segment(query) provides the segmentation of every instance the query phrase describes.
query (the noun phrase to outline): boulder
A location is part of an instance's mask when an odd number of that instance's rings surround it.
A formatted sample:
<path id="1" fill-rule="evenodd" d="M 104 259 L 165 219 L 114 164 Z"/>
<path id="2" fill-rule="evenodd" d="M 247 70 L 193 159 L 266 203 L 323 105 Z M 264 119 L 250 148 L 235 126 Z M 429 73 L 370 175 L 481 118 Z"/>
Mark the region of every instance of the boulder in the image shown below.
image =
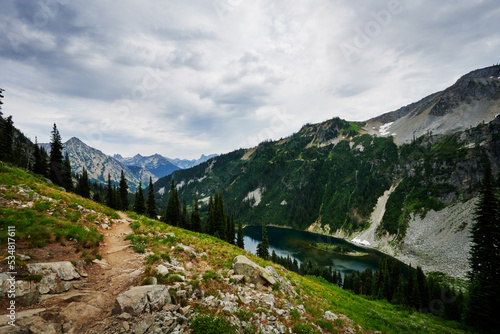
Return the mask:
<path id="1" fill-rule="evenodd" d="M 115 301 L 115 306 L 113 310 L 113 314 L 120 314 L 124 312 L 128 313 L 134 316 L 143 313 L 146 309 L 148 307 L 153 310 L 158 310 L 162 309 L 164 305 L 171 302 L 171 298 L 166 286 L 160 285 L 147 285 L 145 286 L 134 287 L 123 293 L 118 296 Z"/>
<path id="2" fill-rule="evenodd" d="M 189 246 L 184 245 L 181 243 L 176 246 L 182 248 L 186 254 L 188 254 L 189 257 L 193 259 L 197 257 L 197 255 L 193 248 Z"/>
<path id="3" fill-rule="evenodd" d="M 157 273 L 163 275 L 165 275 L 169 273 L 169 270 L 163 265 L 161 264 L 159 265 L 155 268 Z"/>
<path id="4" fill-rule="evenodd" d="M 56 273 L 52 273 L 47 275 L 44 275 L 39 283 L 37 283 L 37 289 L 40 294 L 57 294 L 68 291 L 72 286 L 71 282 L 62 281 L 60 277 Z"/>
<path id="5" fill-rule="evenodd" d="M 330 311 L 326 311 L 323 316 L 324 319 L 328 321 L 332 321 L 338 319 L 338 316 Z"/>
<path id="6" fill-rule="evenodd" d="M 271 273 L 250 260 L 246 257 L 242 255 L 238 255 L 234 260 L 233 264 L 233 268 L 235 275 L 244 275 L 246 281 L 254 284 L 261 283 L 275 285 L 276 281 Z"/>
<path id="7" fill-rule="evenodd" d="M 67 281 L 80 278 L 80 276 L 73 266 L 71 262 L 66 261 L 64 262 L 40 263 L 27 264 L 28 269 L 31 274 L 49 275 L 52 273 L 56 274 L 58 278 L 62 280 Z"/>

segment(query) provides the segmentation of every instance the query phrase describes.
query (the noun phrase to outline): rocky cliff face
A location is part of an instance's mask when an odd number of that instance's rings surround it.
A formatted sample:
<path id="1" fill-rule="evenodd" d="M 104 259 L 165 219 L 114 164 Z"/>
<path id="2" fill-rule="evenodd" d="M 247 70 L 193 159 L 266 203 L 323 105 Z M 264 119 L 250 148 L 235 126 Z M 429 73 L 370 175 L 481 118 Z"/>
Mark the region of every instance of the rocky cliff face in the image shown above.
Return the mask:
<path id="1" fill-rule="evenodd" d="M 393 136 L 395 141 L 399 145 L 409 142 L 425 134 L 449 134 L 454 132 L 463 131 L 469 128 L 474 127 L 483 122 L 488 122 L 494 119 L 500 112 L 500 65 L 490 67 L 470 72 L 462 77 L 452 86 L 441 92 L 436 93 L 425 98 L 420 101 L 374 118 L 367 121 L 364 129 L 370 134 L 386 136 Z"/>

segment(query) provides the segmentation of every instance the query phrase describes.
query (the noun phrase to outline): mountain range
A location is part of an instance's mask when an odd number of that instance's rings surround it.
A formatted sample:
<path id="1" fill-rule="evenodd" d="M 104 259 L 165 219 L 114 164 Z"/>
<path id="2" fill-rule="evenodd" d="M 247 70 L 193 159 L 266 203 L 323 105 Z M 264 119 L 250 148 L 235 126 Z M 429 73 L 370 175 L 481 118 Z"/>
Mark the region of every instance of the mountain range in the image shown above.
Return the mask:
<path id="1" fill-rule="evenodd" d="M 91 182 L 106 182 L 109 173 L 112 183 L 119 183 L 122 169 L 123 170 L 131 191 L 135 191 L 140 181 L 144 187 L 148 184 L 151 177 L 154 183 L 160 178 L 168 175 L 177 170 L 194 166 L 211 158 L 217 156 L 215 154 L 207 156 L 203 155 L 198 159 L 189 160 L 173 159 L 166 158 L 158 154 L 150 156 L 143 156 L 139 154 L 131 158 L 123 158 L 121 155 L 117 154 L 112 157 L 107 155 L 98 149 L 92 148 L 76 137 L 74 137 L 63 144 L 63 154 L 68 153 L 73 173 L 81 174 L 84 166 L 86 168 Z M 45 148 L 48 153 L 50 150 L 50 144 L 42 143 L 38 145 Z"/>
<path id="2" fill-rule="evenodd" d="M 205 210 L 210 195 L 223 190 L 227 210 L 245 223 L 254 224 L 264 221 L 269 224 L 281 225 L 341 237 L 380 249 L 408 263 L 420 265 L 427 271 L 441 271 L 455 277 L 464 277 L 469 267 L 467 258 L 470 247 L 470 229 L 474 220 L 474 210 L 485 164 L 489 160 L 496 176 L 500 165 L 500 65 L 474 71 L 463 76 L 452 86 L 417 102 L 363 122 L 350 122 L 336 118 L 317 124 L 308 124 L 291 136 L 277 141 L 264 142 L 254 148 L 237 150 L 220 156 L 186 170 L 179 170 L 158 180 L 155 185 L 158 203 L 166 203 L 170 181 L 175 180 L 180 197 L 191 203 L 195 191 L 202 204 L 201 210 Z"/>

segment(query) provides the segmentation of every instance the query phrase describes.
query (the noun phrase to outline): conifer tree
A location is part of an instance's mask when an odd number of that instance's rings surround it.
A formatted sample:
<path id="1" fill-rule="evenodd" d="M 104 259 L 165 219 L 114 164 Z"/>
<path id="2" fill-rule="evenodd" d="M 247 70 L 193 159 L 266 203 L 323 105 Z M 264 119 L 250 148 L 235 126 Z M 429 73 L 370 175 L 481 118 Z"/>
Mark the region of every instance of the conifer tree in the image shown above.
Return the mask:
<path id="1" fill-rule="evenodd" d="M 243 228 L 241 220 L 239 220 L 238 223 L 238 229 L 237 242 L 237 246 L 241 248 L 242 249 L 244 249 L 244 237 Z"/>
<path id="2" fill-rule="evenodd" d="M 108 172 L 108 178 L 106 192 L 106 196 L 105 203 L 108 207 L 112 208 L 115 206 L 114 201 L 112 184 L 110 175 Z"/>
<path id="3" fill-rule="evenodd" d="M 182 209 L 181 220 L 181 227 L 187 229 L 189 229 L 189 219 L 187 211 L 187 203 L 185 199 L 183 199 Z"/>
<path id="4" fill-rule="evenodd" d="M 213 235 L 215 235 L 216 231 L 215 216 L 215 211 L 214 200 L 212 195 L 210 195 L 209 200 L 208 208 L 207 223 L 208 234 Z"/>
<path id="5" fill-rule="evenodd" d="M 64 167 L 63 178 L 64 186 L 66 190 L 71 192 L 74 191 L 74 184 L 73 186 L 71 167 L 69 156 L 67 152 L 65 154 L 64 163 Z"/>
<path id="6" fill-rule="evenodd" d="M 54 122 L 52 133 L 51 141 L 50 146 L 51 148 L 49 160 L 49 177 L 56 185 L 64 186 L 64 176 L 63 154 L 62 155 L 63 146 L 59 132 L 55 123 Z"/>
<path id="7" fill-rule="evenodd" d="M 121 210 L 127 211 L 129 210 L 128 191 L 129 188 L 124 174 L 124 172 L 122 169 L 119 185 L 119 190 L 121 205 Z"/>
<path id="8" fill-rule="evenodd" d="M 48 156 L 44 148 L 40 148 L 37 141 L 37 139 L 35 136 L 35 144 L 34 151 L 35 163 L 33 169 L 33 171 L 37 174 L 48 176 L 47 174 L 48 170 L 48 163 L 47 165 Z"/>
<path id="9" fill-rule="evenodd" d="M 144 196 L 141 181 L 140 181 L 136 192 L 134 204 L 134 210 L 137 214 L 142 215 L 146 213 L 146 209 Z"/>
<path id="10" fill-rule="evenodd" d="M 179 226 L 180 220 L 180 203 L 178 197 L 177 191 L 174 180 L 172 178 L 171 185 L 165 215 L 164 221 L 169 224 L 173 226 Z"/>
<path id="11" fill-rule="evenodd" d="M 149 189 L 147 203 L 147 216 L 153 219 L 157 219 L 157 212 L 155 199 L 154 194 L 154 188 L 153 184 L 152 177 L 150 177 L 149 185 Z"/>
<path id="12" fill-rule="evenodd" d="M 83 167 L 82 175 L 79 178 L 76 190 L 77 194 L 81 196 L 86 198 L 90 198 L 90 188 L 89 184 L 88 173 L 85 167 Z"/>
<path id="13" fill-rule="evenodd" d="M 215 231 L 220 239 L 227 240 L 227 225 L 226 218 L 223 201 L 223 194 L 220 192 L 215 195 L 214 204 L 214 213 L 215 227 Z"/>
<path id="14" fill-rule="evenodd" d="M 234 215 L 230 215 L 232 216 L 227 216 L 226 220 L 227 224 L 227 242 L 234 245 L 235 243 L 235 230 Z"/>
<path id="15" fill-rule="evenodd" d="M 262 240 L 257 246 L 257 256 L 258 256 L 266 260 L 269 258 L 269 244 L 266 227 L 264 221 L 262 224 Z"/>
<path id="16" fill-rule="evenodd" d="M 13 150 L 14 138 L 14 128 L 13 123 L 12 116 L 8 116 L 3 127 L 0 145 L 0 160 L 8 162 L 13 162 L 14 158 Z"/>
<path id="17" fill-rule="evenodd" d="M 201 220 L 199 212 L 199 205 L 196 191 L 194 192 L 193 207 L 191 217 L 191 229 L 196 232 L 201 232 Z"/>
<path id="18" fill-rule="evenodd" d="M 464 318 L 469 325 L 480 327 L 495 331 L 500 331 L 500 317 L 498 317 L 498 311 L 500 308 L 500 289 L 499 285 L 500 279 L 500 206 L 495 187 L 490 165 L 488 161 L 485 169 L 483 182 L 480 193 L 480 199 L 476 211 L 476 221 L 472 229 L 472 245 L 470 251 L 470 262 L 471 270 L 469 273 L 469 296 L 466 304 Z"/>

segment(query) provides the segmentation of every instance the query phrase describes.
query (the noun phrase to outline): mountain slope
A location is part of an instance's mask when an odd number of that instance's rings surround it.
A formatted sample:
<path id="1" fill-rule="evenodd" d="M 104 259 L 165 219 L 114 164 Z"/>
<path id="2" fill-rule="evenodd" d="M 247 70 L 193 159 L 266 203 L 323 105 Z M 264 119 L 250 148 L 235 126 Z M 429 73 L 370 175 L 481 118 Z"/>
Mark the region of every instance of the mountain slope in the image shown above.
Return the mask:
<path id="1" fill-rule="evenodd" d="M 310 228 L 316 231 L 351 239 L 359 237 L 408 263 L 420 263 L 427 271 L 438 270 L 456 277 L 464 277 L 468 268 L 469 229 L 473 220 L 473 204 L 481 182 L 486 159 L 491 162 L 494 173 L 498 173 L 500 166 L 500 117 L 495 118 L 495 113 L 500 107 L 500 86 L 495 79 L 484 79 L 485 75 L 497 74 L 499 67 L 495 66 L 466 75 L 450 88 L 397 111 L 363 123 L 348 122 L 338 119 L 304 126 L 297 134 L 279 141 L 262 143 L 256 148 L 235 151 L 212 159 L 191 169 L 176 171 L 170 176 L 160 179 L 155 185 L 159 202 L 166 203 L 170 183 L 173 178 L 177 184 L 179 195 L 191 203 L 195 190 L 203 204 L 207 204 L 209 195 L 222 190 L 228 210 L 246 223 L 258 225 L 262 220 L 269 224 L 284 225 L 303 230 Z M 409 143 L 389 135 L 393 129 L 390 125 L 382 129 L 384 133 L 372 129 L 374 123 L 404 125 L 405 120 L 423 132 L 422 136 L 413 138 Z M 448 125 L 452 118 L 468 113 L 457 126 Z M 425 125 L 437 130 L 430 134 Z M 471 88 L 477 86 L 482 94 Z"/>
<path id="2" fill-rule="evenodd" d="M 431 95 L 417 102 L 396 110 L 368 120 L 364 129 L 371 134 L 387 136 L 393 136 L 395 141 L 399 145 L 410 142 L 414 139 L 428 133 L 439 134 L 448 134 L 474 127 L 483 122 L 491 122 L 500 112 L 500 65 L 473 71 L 463 76 L 452 86 L 443 91 Z"/>
<path id="3" fill-rule="evenodd" d="M 177 166 L 181 169 L 185 169 L 193 167 L 211 159 L 212 158 L 218 156 L 217 154 L 211 154 L 207 156 L 203 154 L 202 154 L 199 159 L 191 159 L 193 160 L 174 158 L 176 159 L 169 158 L 165 158 L 167 159 L 172 163 Z"/>
<path id="4" fill-rule="evenodd" d="M 127 166 L 133 166 L 140 167 L 148 171 L 158 178 L 166 176 L 177 170 L 181 168 L 172 163 L 166 158 L 158 154 L 146 157 L 145 157 L 138 154 L 132 158 L 124 158 L 120 155 L 114 155 L 113 158 L 119 162 Z"/>
<path id="5" fill-rule="evenodd" d="M 68 153 L 73 173 L 81 174 L 84 166 L 87 169 L 90 181 L 107 182 L 108 172 L 113 182 L 119 183 L 122 169 L 123 170 L 128 183 L 133 192 L 141 181 L 143 185 L 149 184 L 149 179 L 151 176 L 155 182 L 158 178 L 147 170 L 142 168 L 131 168 L 119 162 L 100 151 L 87 145 L 77 138 L 74 137 L 63 144 L 63 154 Z M 45 147 L 50 151 L 50 144 L 40 144 Z"/>
<path id="6" fill-rule="evenodd" d="M 272 332 L 293 329 L 297 333 L 311 333 L 319 329 L 324 333 L 372 333 L 376 331 L 391 333 L 413 332 L 434 333 L 464 333 L 459 324 L 418 312 L 409 312 L 384 301 L 371 301 L 353 294 L 316 277 L 304 277 L 213 237 L 188 231 L 132 214 L 117 213 L 91 201 L 63 191 L 39 176 L 0 163 L 0 256 L 7 257 L 7 226 L 16 225 L 16 319 L 15 328 L 4 322 L 0 324 L 0 333 L 124 333 L 187 332 L 197 326 L 197 317 L 204 316 L 236 325 L 235 333 Z M 244 255 L 263 269 L 275 271 L 280 283 L 273 286 L 266 283 L 251 284 L 246 280 L 238 282 L 242 277 L 232 276 L 234 257 Z M 6 261 L 2 261 L 0 277 L 0 314 L 7 320 L 9 300 L 6 292 L 10 286 Z M 156 285 L 140 285 L 152 281 L 152 274 L 157 281 Z M 42 267 L 66 270 L 46 270 L 32 269 Z M 210 320 L 211 329 L 218 325 Z M 198 325 L 198 331 L 207 329 Z"/>

